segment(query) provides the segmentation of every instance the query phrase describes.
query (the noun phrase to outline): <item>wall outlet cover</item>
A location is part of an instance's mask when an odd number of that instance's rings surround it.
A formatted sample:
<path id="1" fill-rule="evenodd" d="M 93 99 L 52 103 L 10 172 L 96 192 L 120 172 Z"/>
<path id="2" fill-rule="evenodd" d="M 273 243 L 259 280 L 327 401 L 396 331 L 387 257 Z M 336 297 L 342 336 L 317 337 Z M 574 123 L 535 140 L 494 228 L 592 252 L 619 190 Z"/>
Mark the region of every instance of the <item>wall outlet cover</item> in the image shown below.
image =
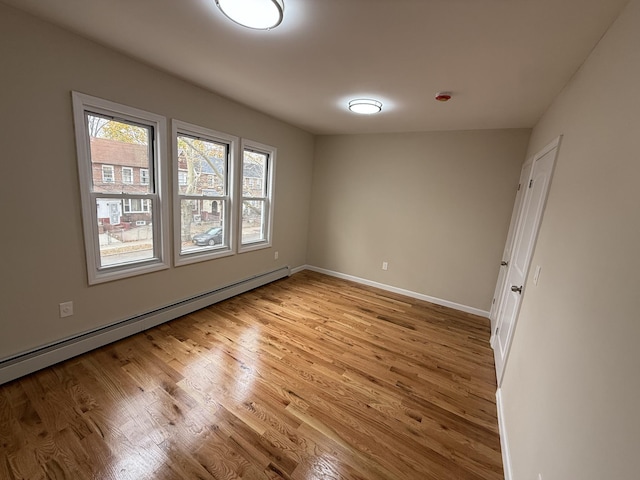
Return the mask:
<path id="1" fill-rule="evenodd" d="M 71 301 L 67 301 L 69 302 L 64 302 L 59 304 L 59 314 L 60 318 L 64 318 L 67 317 L 72 316 L 74 312 L 73 309 L 73 302 Z"/>

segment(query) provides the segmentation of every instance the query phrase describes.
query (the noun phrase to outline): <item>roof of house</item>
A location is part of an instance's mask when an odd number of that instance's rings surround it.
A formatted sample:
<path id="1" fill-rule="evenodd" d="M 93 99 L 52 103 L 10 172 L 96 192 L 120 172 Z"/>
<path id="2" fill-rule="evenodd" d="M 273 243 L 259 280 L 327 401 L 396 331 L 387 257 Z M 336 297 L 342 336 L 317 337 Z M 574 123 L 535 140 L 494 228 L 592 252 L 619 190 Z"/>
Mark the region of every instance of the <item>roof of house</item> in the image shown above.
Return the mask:
<path id="1" fill-rule="evenodd" d="M 145 145 L 122 142 L 117 140 L 102 138 L 92 137 L 90 138 L 92 164 L 97 164 L 118 165 L 122 166 L 148 168 L 150 164 L 148 154 L 148 147 Z M 214 174 L 214 167 L 219 171 L 223 171 L 225 159 L 217 157 L 208 157 L 209 162 L 201 160 L 199 167 L 204 174 Z M 244 163 L 243 168 L 244 177 L 257 178 L 263 178 L 263 166 L 255 163 Z"/>
<path id="2" fill-rule="evenodd" d="M 149 168 L 150 163 L 148 146 L 139 144 L 126 143 L 120 141 L 103 138 L 90 137 L 91 159 L 93 164 L 99 164 L 118 165 L 134 167 Z"/>

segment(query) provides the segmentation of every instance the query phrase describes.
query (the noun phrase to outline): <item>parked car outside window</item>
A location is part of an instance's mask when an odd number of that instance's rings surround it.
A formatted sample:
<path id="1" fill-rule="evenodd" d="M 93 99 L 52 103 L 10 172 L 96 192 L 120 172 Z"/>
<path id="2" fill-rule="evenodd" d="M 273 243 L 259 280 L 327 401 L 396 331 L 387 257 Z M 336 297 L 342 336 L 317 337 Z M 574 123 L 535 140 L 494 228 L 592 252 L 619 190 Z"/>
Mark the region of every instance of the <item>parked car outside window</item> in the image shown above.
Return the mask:
<path id="1" fill-rule="evenodd" d="M 206 246 L 212 246 L 222 243 L 223 231 L 222 227 L 213 227 L 203 233 L 197 234 L 193 236 L 192 240 L 195 245 Z"/>

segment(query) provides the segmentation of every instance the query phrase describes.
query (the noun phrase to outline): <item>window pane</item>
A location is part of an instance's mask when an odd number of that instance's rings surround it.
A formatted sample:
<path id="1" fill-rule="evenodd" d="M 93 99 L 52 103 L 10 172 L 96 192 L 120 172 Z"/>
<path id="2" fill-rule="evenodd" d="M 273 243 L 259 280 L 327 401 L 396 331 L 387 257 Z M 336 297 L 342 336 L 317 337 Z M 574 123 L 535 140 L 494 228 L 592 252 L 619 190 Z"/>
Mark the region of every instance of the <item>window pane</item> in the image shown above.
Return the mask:
<path id="1" fill-rule="evenodd" d="M 210 249 L 222 246 L 225 246 L 224 217 L 224 206 L 225 204 L 223 200 L 212 200 L 198 199 L 196 200 L 181 200 L 181 253 L 191 253 L 197 251 Z"/>
<path id="2" fill-rule="evenodd" d="M 102 182 L 105 183 L 111 184 L 115 182 L 114 169 L 114 167 L 110 165 L 102 165 Z"/>
<path id="3" fill-rule="evenodd" d="M 150 200 L 146 199 L 134 198 L 123 199 L 123 213 L 137 213 L 150 212 L 151 204 Z M 125 218 L 125 221 L 134 221 L 139 222 L 141 219 Z"/>
<path id="4" fill-rule="evenodd" d="M 243 197 L 266 197 L 266 175 L 268 158 L 268 154 L 255 152 L 249 150 L 245 150 L 243 156 Z"/>
<path id="5" fill-rule="evenodd" d="M 152 191 L 149 182 L 149 173 L 152 161 L 150 148 L 151 128 L 115 120 L 86 112 L 86 118 L 90 141 L 91 162 L 92 170 L 92 191 L 99 193 L 147 193 Z"/>
<path id="6" fill-rule="evenodd" d="M 242 226 L 242 243 L 260 242 L 266 240 L 265 231 L 265 201 L 261 200 L 245 200 L 243 203 Z"/>
<path id="7" fill-rule="evenodd" d="M 123 183 L 130 184 L 134 183 L 133 182 L 133 168 L 129 167 L 122 167 L 122 179 Z"/>
<path id="8" fill-rule="evenodd" d="M 100 266 L 103 267 L 142 261 L 154 258 L 153 246 L 152 205 L 150 200 L 139 198 L 97 198 L 96 202 L 99 240 Z"/>
<path id="9" fill-rule="evenodd" d="M 186 195 L 223 196 L 227 194 L 227 152 L 229 147 L 225 144 L 196 138 L 184 135 L 177 135 L 178 148 L 179 194 Z"/>

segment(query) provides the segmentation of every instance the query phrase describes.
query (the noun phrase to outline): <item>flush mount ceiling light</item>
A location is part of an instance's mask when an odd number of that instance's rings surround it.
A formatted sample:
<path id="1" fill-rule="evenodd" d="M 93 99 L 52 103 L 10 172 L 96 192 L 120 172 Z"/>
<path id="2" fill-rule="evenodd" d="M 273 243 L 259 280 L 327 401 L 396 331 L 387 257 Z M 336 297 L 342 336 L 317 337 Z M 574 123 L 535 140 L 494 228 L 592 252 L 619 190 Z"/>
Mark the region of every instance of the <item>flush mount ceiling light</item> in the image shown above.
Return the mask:
<path id="1" fill-rule="evenodd" d="M 216 4 L 223 13 L 227 17 L 234 22 L 249 28 L 261 30 L 268 30 L 274 28 L 280 24 L 283 20 L 284 0 L 215 0 Z"/>
<path id="2" fill-rule="evenodd" d="M 374 114 L 379 113 L 382 109 L 382 103 L 379 101 L 371 99 L 357 99 L 349 101 L 349 110 L 355 113 L 362 114 Z"/>

